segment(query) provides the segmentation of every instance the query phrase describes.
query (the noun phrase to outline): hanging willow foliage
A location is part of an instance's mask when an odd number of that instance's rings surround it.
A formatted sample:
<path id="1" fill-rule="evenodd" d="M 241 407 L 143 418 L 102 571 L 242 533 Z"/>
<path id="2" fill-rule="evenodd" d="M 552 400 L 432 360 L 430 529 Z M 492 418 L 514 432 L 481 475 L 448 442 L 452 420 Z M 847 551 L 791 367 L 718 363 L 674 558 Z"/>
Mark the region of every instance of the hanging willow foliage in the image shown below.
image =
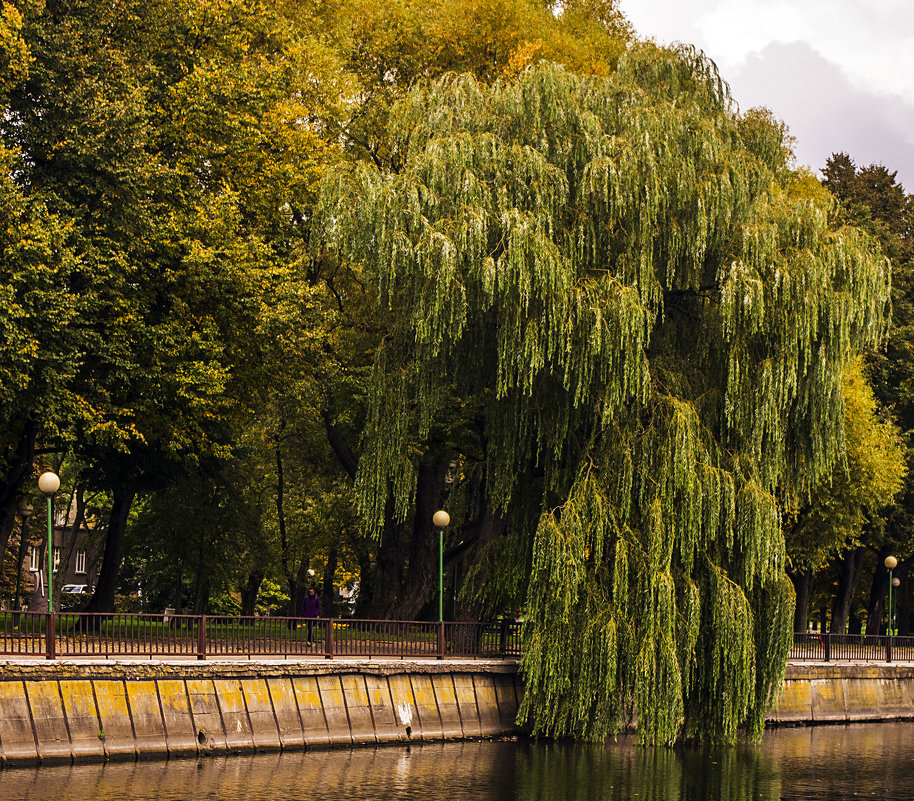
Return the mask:
<path id="1" fill-rule="evenodd" d="M 456 75 L 416 89 L 392 112 L 388 144 L 396 171 L 362 165 L 328 182 L 322 200 L 323 235 L 373 279 L 390 326 L 376 363 L 372 403 L 357 484 L 362 512 L 370 528 L 379 533 L 388 503 L 403 520 L 412 502 L 415 456 L 433 427 L 470 409 L 484 440 L 485 492 L 509 522 L 514 508 L 537 509 L 535 530 L 509 526 L 506 537 L 526 543 L 491 581 L 529 576 L 523 669 L 526 689 L 521 712 L 538 732 L 598 738 L 617 730 L 634 710 L 643 739 L 666 744 L 683 735 L 728 742 L 742 729 L 757 733 L 783 677 L 794 597 L 785 573 L 778 494 L 802 491 L 838 459 L 842 445 L 841 369 L 849 354 L 882 337 L 890 287 L 887 265 L 870 241 L 855 231 L 829 229 L 827 204 L 788 169 L 784 131 L 760 115 L 739 115 L 713 65 L 693 49 L 633 48 L 610 78 L 580 77 L 546 64 L 489 87 Z"/>

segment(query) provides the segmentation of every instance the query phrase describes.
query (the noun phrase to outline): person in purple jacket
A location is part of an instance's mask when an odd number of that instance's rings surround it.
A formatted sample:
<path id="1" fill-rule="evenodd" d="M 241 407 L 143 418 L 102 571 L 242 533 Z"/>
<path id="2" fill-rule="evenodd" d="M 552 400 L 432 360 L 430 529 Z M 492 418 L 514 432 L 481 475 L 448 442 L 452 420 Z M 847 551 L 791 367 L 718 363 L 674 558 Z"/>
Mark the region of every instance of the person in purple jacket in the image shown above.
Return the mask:
<path id="1" fill-rule="evenodd" d="M 321 609 L 320 599 L 316 592 L 315 587 L 311 586 L 308 591 L 303 601 L 302 608 L 302 616 L 307 619 L 307 640 L 309 644 L 312 643 L 314 620 L 320 617 L 320 607 Z"/>

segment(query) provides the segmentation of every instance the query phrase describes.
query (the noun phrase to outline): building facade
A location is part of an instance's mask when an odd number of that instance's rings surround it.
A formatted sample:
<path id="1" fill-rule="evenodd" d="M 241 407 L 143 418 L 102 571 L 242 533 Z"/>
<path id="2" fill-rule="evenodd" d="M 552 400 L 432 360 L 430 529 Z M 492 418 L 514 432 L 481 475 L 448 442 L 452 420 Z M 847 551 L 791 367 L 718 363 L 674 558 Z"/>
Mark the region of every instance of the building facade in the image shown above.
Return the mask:
<path id="1" fill-rule="evenodd" d="M 95 590 L 101 558 L 104 537 L 87 529 L 80 529 L 74 532 L 68 527 L 55 526 L 52 534 L 54 567 L 54 583 L 65 590 L 66 599 L 61 599 L 62 608 L 75 608 Z M 47 542 L 33 537 L 29 544 L 24 566 L 31 580 L 30 595 L 28 589 L 22 595 L 29 598 L 28 611 L 47 611 L 47 587 L 45 578 L 47 569 Z"/>

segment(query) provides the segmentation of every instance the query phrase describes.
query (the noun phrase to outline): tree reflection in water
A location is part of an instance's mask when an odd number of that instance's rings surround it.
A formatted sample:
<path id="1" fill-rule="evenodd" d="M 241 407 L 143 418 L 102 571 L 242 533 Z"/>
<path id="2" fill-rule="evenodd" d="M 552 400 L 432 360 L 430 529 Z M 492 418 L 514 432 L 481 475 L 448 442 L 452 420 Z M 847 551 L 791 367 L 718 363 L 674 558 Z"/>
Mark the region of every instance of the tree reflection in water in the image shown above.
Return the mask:
<path id="1" fill-rule="evenodd" d="M 639 747 L 626 739 L 610 745 L 555 744 L 529 748 L 518 760 L 523 763 L 517 774 L 524 779 L 517 796 L 519 801 L 554 801 L 559 798 L 569 801 L 613 801 L 636 798 L 640 801 L 706 801 L 713 799 L 736 801 L 781 801 L 781 782 L 777 771 L 762 749 L 743 747 L 716 750 L 686 747 L 672 749 Z"/>
<path id="2" fill-rule="evenodd" d="M 105 765 L 49 766 L 0 770 L 0 801 L 38 801 L 80 799 L 111 801 L 354 801 L 625 801 L 805 801 L 816 799 L 843 801 L 864 797 L 910 801 L 914 784 L 914 722 L 768 731 L 760 746 L 745 745 L 726 750 L 689 747 L 651 749 L 639 747 L 629 737 L 604 745 L 510 741 L 412 744 L 409 748 L 398 746 L 138 762 L 113 762 Z"/>

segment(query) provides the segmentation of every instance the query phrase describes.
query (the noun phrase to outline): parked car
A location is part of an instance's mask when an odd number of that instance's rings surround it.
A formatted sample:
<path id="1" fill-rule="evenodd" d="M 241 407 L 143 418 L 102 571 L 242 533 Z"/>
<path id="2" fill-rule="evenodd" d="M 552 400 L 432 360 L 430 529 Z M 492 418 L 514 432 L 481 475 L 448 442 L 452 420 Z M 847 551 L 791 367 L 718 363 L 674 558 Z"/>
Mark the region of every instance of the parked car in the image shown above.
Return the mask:
<path id="1" fill-rule="evenodd" d="M 82 584 L 68 584 L 61 587 L 61 599 L 60 601 L 61 611 L 78 611 L 83 608 L 86 602 L 92 593 L 88 585 Z"/>

